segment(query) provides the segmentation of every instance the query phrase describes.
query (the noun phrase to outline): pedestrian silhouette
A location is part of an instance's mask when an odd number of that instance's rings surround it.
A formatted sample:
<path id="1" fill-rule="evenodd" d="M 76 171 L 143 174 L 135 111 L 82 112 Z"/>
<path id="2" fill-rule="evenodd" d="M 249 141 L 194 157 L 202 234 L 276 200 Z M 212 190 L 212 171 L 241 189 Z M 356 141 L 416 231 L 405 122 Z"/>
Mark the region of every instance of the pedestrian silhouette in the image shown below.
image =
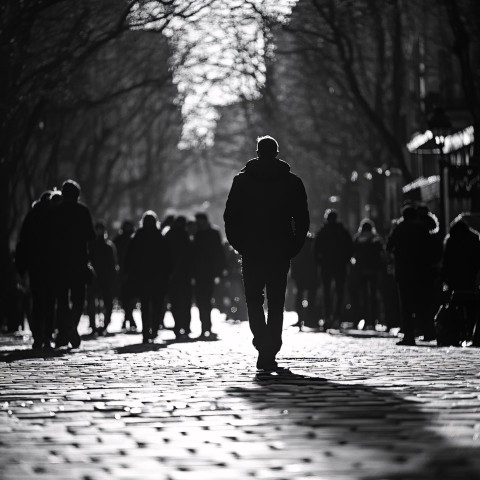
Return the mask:
<path id="1" fill-rule="evenodd" d="M 402 331 L 405 337 L 397 344 L 402 345 L 415 345 L 416 328 L 420 326 L 419 316 L 429 309 L 427 294 L 425 290 L 425 285 L 431 284 L 432 266 L 438 259 L 438 249 L 436 239 L 425 226 L 424 222 L 420 220 L 417 211 L 413 205 L 406 205 L 402 211 L 402 217 L 392 230 L 387 242 L 387 249 L 394 255 L 395 267 L 395 277 L 397 282 L 402 314 Z"/>
<path id="2" fill-rule="evenodd" d="M 78 333 L 78 326 L 83 310 L 85 299 L 85 290 L 86 284 L 92 282 L 92 273 L 89 267 L 88 243 L 95 239 L 95 232 L 89 209 L 83 204 L 78 201 L 80 194 L 80 187 L 78 183 L 72 180 L 66 180 L 62 186 L 62 202 L 52 210 L 53 234 L 52 242 L 53 250 L 53 260 L 56 284 L 58 333 L 55 346 L 60 347 L 70 345 L 74 348 L 80 347 L 80 337 Z"/>
<path id="3" fill-rule="evenodd" d="M 54 325 L 54 294 L 51 250 L 51 223 L 52 205 L 51 201 L 52 191 L 45 191 L 33 205 L 31 209 L 27 214 L 22 224 L 17 245 L 15 259 L 17 270 L 22 276 L 28 273 L 32 305 L 29 321 L 33 339 L 32 349 L 51 349 L 51 343 Z"/>
<path id="4" fill-rule="evenodd" d="M 216 338 L 216 334 L 212 333 L 211 315 L 213 294 L 214 294 L 215 280 L 221 277 L 226 266 L 221 236 L 217 228 L 213 228 L 209 221 L 207 213 L 200 212 L 195 215 L 196 221 L 196 232 L 194 236 L 194 268 L 195 290 L 195 298 L 199 313 L 202 331 L 201 338 L 207 339 L 212 339 Z"/>
<path id="5" fill-rule="evenodd" d="M 108 238 L 106 227 L 104 221 L 100 221 L 95 224 L 96 237 L 89 245 L 90 258 L 95 274 L 92 282 L 87 289 L 88 301 L 88 314 L 92 333 L 105 334 L 110 323 L 113 307 L 114 291 L 118 266 L 116 247 Z M 103 309 L 103 325 L 96 327 L 96 315 Z"/>
<path id="6" fill-rule="evenodd" d="M 374 328 L 378 315 L 378 300 L 377 296 L 378 288 L 378 281 L 385 264 L 384 249 L 384 244 L 380 236 L 377 234 L 374 223 L 369 219 L 365 219 L 361 221 L 358 231 L 353 238 L 353 256 L 354 262 L 352 270 L 357 287 L 358 295 L 358 310 L 359 316 L 358 320 L 364 320 L 366 329 L 370 329 Z"/>
<path id="7" fill-rule="evenodd" d="M 257 368 L 267 370 L 274 369 L 278 366 L 275 358 L 282 345 L 283 316 L 287 278 L 291 258 L 298 254 L 304 243 L 309 227 L 309 216 L 306 193 L 301 179 L 290 171 L 290 165 L 278 158 L 278 142 L 268 135 L 257 139 L 257 158 L 251 159 L 233 180 L 224 213 L 225 229 L 228 241 L 242 256 L 242 272 L 250 327 L 253 334 L 253 344 L 258 352 Z M 268 315 L 266 319 L 264 310 L 265 288 L 268 301 Z"/>
<path id="8" fill-rule="evenodd" d="M 184 216 L 177 216 L 172 224 L 170 228 L 165 235 L 165 239 L 169 248 L 172 261 L 172 273 L 170 279 L 168 293 L 171 306 L 171 312 L 175 322 L 174 331 L 177 339 L 182 339 L 187 340 L 190 333 L 192 297 L 193 259 L 193 244 L 187 231 L 186 227 L 187 221 Z"/>
<path id="9" fill-rule="evenodd" d="M 164 303 L 167 292 L 169 276 L 171 269 L 171 260 L 167 244 L 160 230 L 157 215 L 150 210 L 144 213 L 141 220 L 141 226 L 135 233 L 127 250 L 125 262 L 125 270 L 134 289 L 132 293 L 140 298 L 143 329 L 143 343 L 150 343 L 156 338 L 158 330 L 164 311 Z"/>
<path id="10" fill-rule="evenodd" d="M 128 279 L 125 269 L 125 261 L 126 255 L 134 230 L 134 226 L 132 222 L 126 219 L 122 224 L 121 229 L 114 239 L 113 242 L 117 250 L 117 254 L 119 267 L 119 288 L 117 293 L 119 297 L 120 303 L 124 311 L 124 318 L 122 328 L 128 331 L 136 332 L 137 326 L 133 317 L 133 313 L 135 301 L 132 292 L 132 286 Z"/>
<path id="11" fill-rule="evenodd" d="M 451 225 L 449 234 L 445 238 L 442 272 L 442 278 L 448 288 L 452 309 L 460 313 L 455 320 L 451 318 L 456 324 L 451 326 L 451 332 L 456 340 L 450 343 L 449 339 L 444 338 L 438 343 L 447 344 L 457 344 L 463 341 L 472 341 L 474 346 L 480 346 L 480 332 L 478 299 L 476 298 L 478 274 L 480 270 L 480 236 L 478 232 L 469 227 L 461 217 L 454 220 Z M 445 325 L 439 325 L 440 328 L 445 328 Z"/>
<path id="12" fill-rule="evenodd" d="M 333 326 L 338 327 L 341 321 L 344 307 L 344 294 L 347 271 L 347 267 L 353 253 L 353 248 L 352 239 L 349 233 L 342 223 L 338 221 L 338 215 L 335 209 L 327 209 L 324 216 L 325 223 L 316 236 L 314 250 L 316 259 L 320 267 L 320 273 L 323 286 L 325 314 L 324 325 L 325 329 Z M 335 310 L 332 310 L 332 281 L 335 286 Z"/>
<path id="13" fill-rule="evenodd" d="M 432 260 L 431 264 L 426 270 L 423 280 L 421 302 L 418 309 L 416 322 L 420 333 L 425 341 L 434 340 L 436 336 L 434 318 L 436 312 L 441 302 L 442 292 L 442 286 L 440 278 L 441 261 L 442 253 L 442 239 L 440 235 L 439 221 L 435 215 L 429 210 L 427 205 L 421 204 L 416 207 L 416 209 L 419 223 L 428 231 L 431 245 L 431 256 Z"/>

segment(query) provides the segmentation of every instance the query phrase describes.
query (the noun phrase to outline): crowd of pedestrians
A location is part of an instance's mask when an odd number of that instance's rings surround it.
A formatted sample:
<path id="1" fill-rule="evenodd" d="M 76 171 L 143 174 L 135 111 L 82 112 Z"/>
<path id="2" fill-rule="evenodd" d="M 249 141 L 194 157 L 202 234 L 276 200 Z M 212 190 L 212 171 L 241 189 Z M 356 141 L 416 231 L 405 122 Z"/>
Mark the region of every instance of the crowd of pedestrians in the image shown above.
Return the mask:
<path id="1" fill-rule="evenodd" d="M 437 339 L 439 345 L 458 345 L 464 342 L 480 347 L 480 326 L 475 328 L 480 317 L 478 279 L 480 268 L 480 237 L 478 232 L 470 227 L 461 216 L 451 223 L 449 234 L 444 238 L 440 235 L 438 219 L 424 205 L 405 204 L 400 218 L 393 220 L 391 230 L 384 240 L 377 232 L 374 223 L 369 219 L 363 219 L 353 237 L 339 220 L 336 210 L 328 209 L 325 214 L 325 223 L 315 236 L 310 234 L 301 252 L 292 262 L 291 274 L 295 289 L 294 307 L 299 317 L 298 326 L 326 329 L 346 325 L 370 330 L 400 327 L 403 336 L 398 345 L 415 345 L 418 337 L 426 341 Z M 398 320 L 388 318 L 396 308 L 400 314 Z"/>
<path id="2" fill-rule="evenodd" d="M 230 319 L 248 320 L 242 278 L 251 301 L 248 316 L 263 318 L 263 265 L 275 249 L 288 249 L 290 244 L 268 241 L 263 247 L 253 232 L 236 231 L 237 225 L 227 223 L 234 246 L 224 242 L 218 229 L 210 224 L 207 213 L 197 213 L 193 221 L 181 215 L 168 217 L 161 223 L 155 212 L 148 210 L 141 216 L 138 229 L 133 221 L 125 221 L 111 241 L 104 221 L 93 222 L 88 208 L 79 201 L 80 185 L 68 179 L 60 190 L 44 192 L 25 217 L 19 236 L 15 257 L 17 272 L 28 279 L 31 306 L 28 318 L 34 341 L 33 348 L 78 347 L 81 341 L 78 326 L 82 313 L 89 316 L 91 336 L 106 335 L 115 305 L 124 312 L 122 331 L 141 333 L 133 315 L 136 305 L 140 305 L 143 343 L 151 343 L 164 326 L 163 319 L 168 308 L 174 320 L 173 332 L 178 340 L 188 340 L 191 333 L 191 308 L 194 303 L 198 307 L 203 339 L 214 339 L 210 313 L 214 305 Z M 401 326 L 401 345 L 415 345 L 418 338 L 456 345 L 467 342 L 480 347 L 480 338 L 477 277 L 480 270 L 480 236 L 461 219 L 455 219 L 446 238 L 440 237 L 438 219 L 424 206 L 408 205 L 404 207 L 400 218 L 393 220 L 390 233 L 384 238 L 379 235 L 372 220 L 364 219 L 352 236 L 333 209 L 326 210 L 323 225 L 316 234 L 308 233 L 303 246 L 293 247 L 289 286 L 293 284 L 294 298 L 291 306 L 298 314 L 298 327 L 320 331 L 349 325 L 355 328 L 377 330 Z M 276 273 L 271 276 L 270 295 L 274 299 L 276 281 L 280 282 L 279 291 L 284 291 L 284 274 Z M 284 266 L 274 261 L 267 271 L 288 270 L 289 261 Z M 231 196 L 228 215 L 236 208 Z M 265 342 L 272 344 L 271 334 L 266 332 Z M 391 318 L 395 308 L 399 313 L 398 320 Z M 279 309 L 283 303 L 283 294 L 279 293 Z M 278 345 L 271 347 L 278 351 L 281 341 L 278 333 Z M 258 232 L 264 227 L 259 216 Z M 274 302 L 269 315 L 276 315 Z M 240 253 L 233 247 L 243 252 L 243 273 Z M 263 338 L 257 331 L 257 344 Z"/>
<path id="3" fill-rule="evenodd" d="M 164 326 L 163 321 L 166 311 L 169 307 L 175 323 L 173 330 L 177 339 L 187 339 L 190 333 L 191 309 L 193 302 L 198 306 L 202 328 L 201 338 L 214 339 L 216 334 L 212 330 L 211 315 L 214 299 L 214 288 L 220 277 L 231 278 L 238 274 L 238 256 L 226 255 L 227 251 L 217 228 L 211 225 L 206 213 L 197 213 L 193 222 L 183 216 L 167 217 L 161 224 L 155 212 L 149 210 L 143 213 L 137 230 L 132 221 L 124 221 L 119 232 L 111 241 L 108 237 L 107 226 L 103 221 L 93 222 L 89 209 L 79 201 L 80 187 L 75 181 L 67 180 L 60 191 L 45 191 L 33 205 L 22 225 L 15 254 L 15 265 L 20 276 L 28 278 L 31 295 L 31 306 L 28 318 L 34 341 L 33 349 L 48 349 L 69 346 L 76 348 L 82 343 L 77 328 L 82 314 L 88 314 L 91 336 L 105 335 L 110 324 L 115 301 L 124 313 L 123 330 L 138 332 L 133 313 L 136 305 L 140 303 L 143 343 L 151 343 Z M 238 304 L 238 287 L 229 304 Z"/>

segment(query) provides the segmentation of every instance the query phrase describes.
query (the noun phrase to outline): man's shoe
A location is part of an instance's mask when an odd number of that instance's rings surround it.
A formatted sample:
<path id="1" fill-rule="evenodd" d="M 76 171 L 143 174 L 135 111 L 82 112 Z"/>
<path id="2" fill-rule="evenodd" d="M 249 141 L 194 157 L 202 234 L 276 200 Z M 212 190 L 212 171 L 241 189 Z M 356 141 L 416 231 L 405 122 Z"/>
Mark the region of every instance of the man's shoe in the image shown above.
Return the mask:
<path id="1" fill-rule="evenodd" d="M 416 344 L 415 339 L 411 339 L 405 338 L 396 343 L 396 345 L 401 346 L 416 346 Z"/>
<path id="2" fill-rule="evenodd" d="M 317 321 L 311 321 L 307 322 L 304 322 L 303 327 L 304 329 L 308 329 L 305 331 L 314 330 L 318 331 L 320 328 L 319 322 Z"/>
<path id="3" fill-rule="evenodd" d="M 45 341 L 42 348 L 45 353 L 52 353 L 54 349 L 53 348 L 49 340 L 47 341 Z"/>
<path id="4" fill-rule="evenodd" d="M 55 341 L 55 348 L 60 348 L 68 346 L 69 341 L 68 340 L 65 335 L 58 335 Z"/>
<path id="5" fill-rule="evenodd" d="M 101 326 L 96 329 L 96 334 L 97 332 L 98 336 L 106 336 L 107 334 L 107 327 L 103 326 Z"/>
<path id="6" fill-rule="evenodd" d="M 275 359 L 275 356 L 259 354 L 256 365 L 257 369 L 262 370 L 270 370 L 268 371 L 274 370 L 278 368 L 278 365 Z"/>
<path id="7" fill-rule="evenodd" d="M 176 341 L 181 342 L 187 342 L 191 339 L 190 338 L 187 333 L 181 333 L 177 332 L 176 331 L 175 336 Z"/>
<path id="8" fill-rule="evenodd" d="M 69 341 L 73 349 L 79 348 L 81 343 L 81 339 L 79 335 L 77 330 L 75 329 L 76 330 L 71 333 L 70 339 Z"/>
<path id="9" fill-rule="evenodd" d="M 215 340 L 219 337 L 218 336 L 217 334 L 210 331 L 203 331 L 200 336 L 201 339 L 206 340 Z"/>

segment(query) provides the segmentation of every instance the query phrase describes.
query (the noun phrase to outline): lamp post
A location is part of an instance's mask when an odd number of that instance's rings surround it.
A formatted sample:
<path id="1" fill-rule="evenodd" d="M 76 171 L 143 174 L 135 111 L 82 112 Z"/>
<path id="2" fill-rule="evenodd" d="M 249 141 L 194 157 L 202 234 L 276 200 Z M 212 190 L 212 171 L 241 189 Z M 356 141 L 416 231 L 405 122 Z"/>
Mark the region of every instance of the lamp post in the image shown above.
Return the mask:
<path id="1" fill-rule="evenodd" d="M 450 120 L 441 106 L 436 106 L 433 113 L 428 120 L 428 127 L 432 132 L 434 136 L 435 142 L 440 151 L 439 162 L 440 186 L 440 234 L 445 235 L 449 219 L 447 205 L 447 197 L 446 193 L 447 189 L 445 183 L 446 178 L 445 171 L 448 167 L 448 164 L 444 150 L 445 137 L 450 133 L 452 126 Z"/>

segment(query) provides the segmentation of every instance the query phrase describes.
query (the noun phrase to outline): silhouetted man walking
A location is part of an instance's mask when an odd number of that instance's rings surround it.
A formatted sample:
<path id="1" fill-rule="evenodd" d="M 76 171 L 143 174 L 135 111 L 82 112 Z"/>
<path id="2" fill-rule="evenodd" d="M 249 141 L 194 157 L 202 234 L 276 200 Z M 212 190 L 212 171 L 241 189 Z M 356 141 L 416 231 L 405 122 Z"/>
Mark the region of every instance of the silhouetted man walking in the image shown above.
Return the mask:
<path id="1" fill-rule="evenodd" d="M 113 242 L 109 240 L 105 223 L 99 220 L 95 225 L 96 237 L 89 245 L 90 259 L 96 275 L 87 291 L 88 302 L 88 312 L 92 333 L 106 334 L 108 325 L 110 324 L 113 307 L 114 290 L 116 278 L 118 271 L 117 251 Z M 104 317 L 103 326 L 96 327 L 96 314 L 100 306 L 100 301 L 103 302 L 103 309 Z"/>
<path id="2" fill-rule="evenodd" d="M 418 213 L 413 205 L 406 205 L 402 211 L 402 218 L 391 231 L 387 243 L 387 250 L 393 253 L 395 261 L 395 272 L 403 319 L 402 329 L 404 337 L 397 345 L 415 346 L 415 331 L 418 326 L 418 315 L 427 310 L 425 306 L 425 292 L 424 287 L 430 280 L 433 265 L 438 259 L 438 245 L 434 236 L 426 229 L 423 221 L 419 221 Z"/>
<path id="3" fill-rule="evenodd" d="M 191 318 L 192 296 L 193 258 L 193 243 L 187 231 L 186 225 L 187 221 L 186 217 L 182 216 L 177 216 L 173 222 L 170 229 L 165 235 L 165 239 L 168 246 L 173 266 L 169 284 L 168 294 L 171 305 L 171 312 L 175 322 L 174 331 L 176 338 L 185 340 L 189 338 Z"/>
<path id="4" fill-rule="evenodd" d="M 164 302 L 167 292 L 168 282 L 171 271 L 171 256 L 166 242 L 159 227 L 158 216 L 150 209 L 143 214 L 140 227 L 133 236 L 127 251 L 125 261 L 125 270 L 140 299 L 143 328 L 143 343 L 147 344 L 153 342 L 158 333 L 158 329 L 164 313 Z"/>
<path id="5" fill-rule="evenodd" d="M 58 313 L 58 327 L 59 331 L 56 340 L 56 347 L 66 346 L 69 342 L 73 348 L 79 348 L 81 340 L 77 329 L 84 307 L 86 284 L 92 281 L 89 265 L 88 243 L 95 239 L 95 232 L 90 212 L 86 206 L 78 201 L 80 194 L 80 186 L 74 180 L 66 180 L 62 186 L 62 202 L 54 210 L 52 214 L 53 222 L 53 252 L 56 280 L 57 305 Z"/>
<path id="6" fill-rule="evenodd" d="M 52 207 L 51 197 L 52 191 L 46 191 L 41 195 L 40 199 L 35 202 L 23 221 L 18 242 L 15 261 L 18 272 L 22 275 L 28 272 L 29 277 L 32 305 L 32 311 L 29 321 L 34 341 L 32 349 L 51 349 L 51 338 L 53 333 L 54 305 L 55 301 L 53 285 L 51 246 L 51 224 L 50 220 Z"/>
<path id="7" fill-rule="evenodd" d="M 291 258 L 295 256 L 303 246 L 309 226 L 309 216 L 306 193 L 302 182 L 299 177 L 290 172 L 290 166 L 285 162 L 276 158 L 278 154 L 278 144 L 275 139 L 269 136 L 257 138 L 257 158 L 250 160 L 234 179 L 228 198 L 224 215 L 226 234 L 229 242 L 242 256 L 242 272 L 250 325 L 253 335 L 253 344 L 258 352 L 257 369 L 272 370 L 277 368 L 276 356 L 282 344 L 283 313 L 288 272 Z M 263 307 L 265 287 L 268 300 L 268 316 L 266 320 Z"/>
<path id="8" fill-rule="evenodd" d="M 117 251 L 118 262 L 119 266 L 120 280 L 120 290 L 118 293 L 121 305 L 124 311 L 124 318 L 122 328 L 127 330 L 127 322 L 129 327 L 127 331 L 136 332 L 137 330 L 137 326 L 133 316 L 133 312 L 135 305 L 135 301 L 132 292 L 132 287 L 125 270 L 125 264 L 126 254 L 135 230 L 132 222 L 128 220 L 125 220 L 122 225 L 121 229 L 113 241 Z"/>
<path id="9" fill-rule="evenodd" d="M 333 326 L 339 326 L 343 310 L 343 303 L 346 275 L 347 277 L 347 267 L 353 252 L 353 248 L 352 239 L 349 233 L 342 223 L 338 221 L 338 213 L 333 209 L 327 209 L 324 216 L 325 220 L 325 224 L 316 235 L 314 247 L 315 258 L 319 264 L 323 286 L 325 310 L 325 321 L 324 328 L 329 328 Z M 336 306 L 334 312 L 332 312 L 332 292 L 331 290 L 332 280 L 335 284 Z"/>
<path id="10" fill-rule="evenodd" d="M 210 224 L 207 214 L 203 212 L 195 214 L 197 227 L 194 237 L 193 248 L 195 288 L 195 298 L 199 313 L 202 329 L 201 338 L 213 340 L 216 338 L 216 334 L 211 331 L 212 327 L 211 319 L 212 301 L 214 293 L 215 279 L 221 277 L 225 266 L 224 252 L 220 232 Z"/>

